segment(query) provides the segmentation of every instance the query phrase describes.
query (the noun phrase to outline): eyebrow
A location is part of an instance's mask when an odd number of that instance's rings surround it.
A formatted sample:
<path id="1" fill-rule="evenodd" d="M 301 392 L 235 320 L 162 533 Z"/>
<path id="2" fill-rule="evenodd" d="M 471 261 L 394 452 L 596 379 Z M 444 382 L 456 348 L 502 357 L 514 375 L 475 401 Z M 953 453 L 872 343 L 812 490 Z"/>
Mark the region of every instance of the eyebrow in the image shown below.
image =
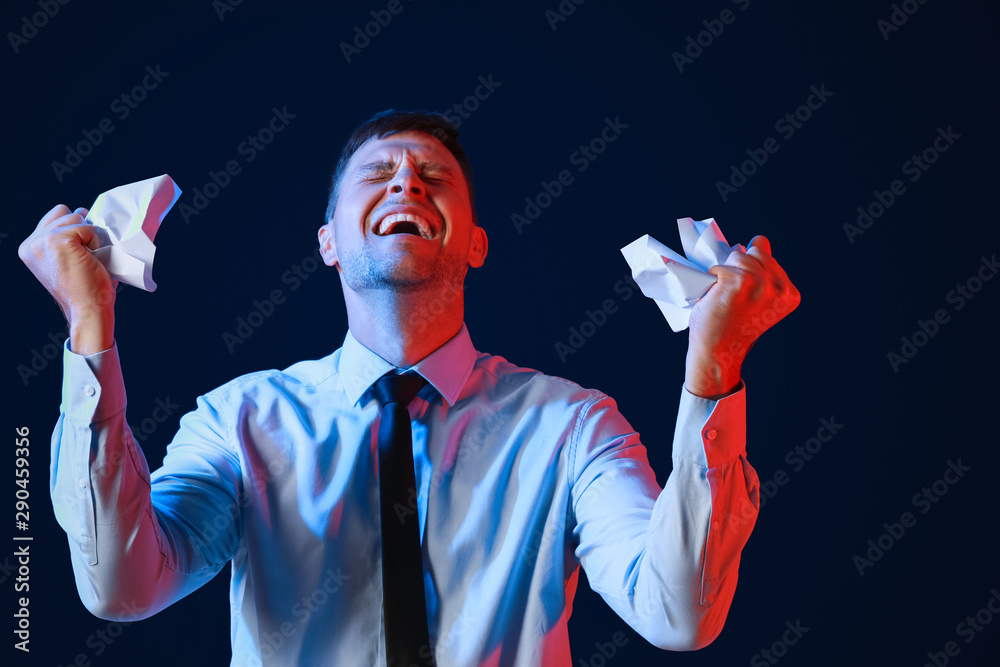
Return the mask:
<path id="1" fill-rule="evenodd" d="M 394 171 L 396 164 L 392 159 L 381 159 L 364 164 L 359 167 L 357 172 L 360 176 L 372 173 L 381 173 Z M 420 173 L 429 171 L 443 173 L 450 176 L 454 176 L 454 172 L 447 166 L 437 161 L 417 161 L 417 167 Z"/>

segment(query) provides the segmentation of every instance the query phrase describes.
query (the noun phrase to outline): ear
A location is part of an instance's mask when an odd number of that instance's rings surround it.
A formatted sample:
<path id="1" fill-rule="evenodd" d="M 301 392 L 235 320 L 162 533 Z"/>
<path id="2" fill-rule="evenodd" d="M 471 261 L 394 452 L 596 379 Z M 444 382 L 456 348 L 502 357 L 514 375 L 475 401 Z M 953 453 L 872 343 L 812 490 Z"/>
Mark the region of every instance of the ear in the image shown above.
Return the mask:
<path id="1" fill-rule="evenodd" d="M 320 252 L 325 264 L 329 266 L 336 266 L 339 260 L 334 239 L 332 224 L 329 222 L 319 228 L 318 233 Z"/>
<path id="2" fill-rule="evenodd" d="M 468 260 L 469 264 L 472 268 L 478 268 L 482 266 L 485 260 L 488 249 L 488 239 L 485 230 L 481 227 L 477 225 L 473 228 L 471 236 Z"/>

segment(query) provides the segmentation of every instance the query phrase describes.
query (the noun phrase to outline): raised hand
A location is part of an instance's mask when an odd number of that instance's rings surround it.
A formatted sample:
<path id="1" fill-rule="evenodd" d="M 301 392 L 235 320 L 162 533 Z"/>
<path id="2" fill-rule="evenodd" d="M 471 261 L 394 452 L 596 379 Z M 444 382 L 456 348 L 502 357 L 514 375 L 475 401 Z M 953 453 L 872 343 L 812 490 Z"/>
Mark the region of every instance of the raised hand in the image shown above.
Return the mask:
<path id="1" fill-rule="evenodd" d="M 78 354 L 92 354 L 110 348 L 113 342 L 115 292 L 117 284 L 105 267 L 92 253 L 100 244 L 93 226 L 84 222 L 88 209 L 79 208 L 71 212 L 67 206 L 60 204 L 51 209 L 40 221 L 30 236 L 19 246 L 18 255 L 57 303 L 70 325 L 71 349 Z"/>
<path id="2" fill-rule="evenodd" d="M 713 266 L 707 271 L 719 279 L 693 308 L 690 321 L 689 345 L 686 363 L 685 387 L 698 396 L 715 397 L 731 392 L 740 383 L 740 370 L 747 352 L 760 335 L 786 316 L 800 304 L 801 296 L 783 269 L 772 256 L 770 244 L 765 236 L 755 236 L 745 254 L 737 250 L 731 253 L 725 264 Z"/>

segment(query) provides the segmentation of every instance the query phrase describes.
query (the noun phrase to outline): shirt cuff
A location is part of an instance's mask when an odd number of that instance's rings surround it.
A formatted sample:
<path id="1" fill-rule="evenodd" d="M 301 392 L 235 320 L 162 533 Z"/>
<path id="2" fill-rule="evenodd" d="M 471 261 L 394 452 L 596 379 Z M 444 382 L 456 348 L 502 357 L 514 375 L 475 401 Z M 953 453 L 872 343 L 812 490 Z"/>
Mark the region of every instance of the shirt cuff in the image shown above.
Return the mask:
<path id="1" fill-rule="evenodd" d="M 741 381 L 736 390 L 723 398 L 713 400 L 693 395 L 683 385 L 674 441 L 673 458 L 695 462 L 709 468 L 733 461 L 746 452 L 746 409 L 745 384 Z"/>
<path id="2" fill-rule="evenodd" d="M 60 409 L 67 417 L 94 424 L 126 410 L 126 397 L 116 342 L 109 349 L 95 354 L 85 356 L 71 352 L 68 337 L 64 344 L 62 398 Z"/>

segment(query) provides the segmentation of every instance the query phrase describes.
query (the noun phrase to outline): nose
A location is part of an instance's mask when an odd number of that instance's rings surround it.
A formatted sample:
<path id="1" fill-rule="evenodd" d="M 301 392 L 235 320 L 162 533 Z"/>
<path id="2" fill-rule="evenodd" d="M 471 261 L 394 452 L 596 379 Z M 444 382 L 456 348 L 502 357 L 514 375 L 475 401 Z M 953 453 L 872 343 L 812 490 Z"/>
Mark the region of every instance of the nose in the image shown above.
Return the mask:
<path id="1" fill-rule="evenodd" d="M 421 195 L 425 194 L 424 188 L 422 182 L 417 174 L 410 167 L 401 167 L 394 178 L 389 182 L 389 194 L 406 194 Z"/>

